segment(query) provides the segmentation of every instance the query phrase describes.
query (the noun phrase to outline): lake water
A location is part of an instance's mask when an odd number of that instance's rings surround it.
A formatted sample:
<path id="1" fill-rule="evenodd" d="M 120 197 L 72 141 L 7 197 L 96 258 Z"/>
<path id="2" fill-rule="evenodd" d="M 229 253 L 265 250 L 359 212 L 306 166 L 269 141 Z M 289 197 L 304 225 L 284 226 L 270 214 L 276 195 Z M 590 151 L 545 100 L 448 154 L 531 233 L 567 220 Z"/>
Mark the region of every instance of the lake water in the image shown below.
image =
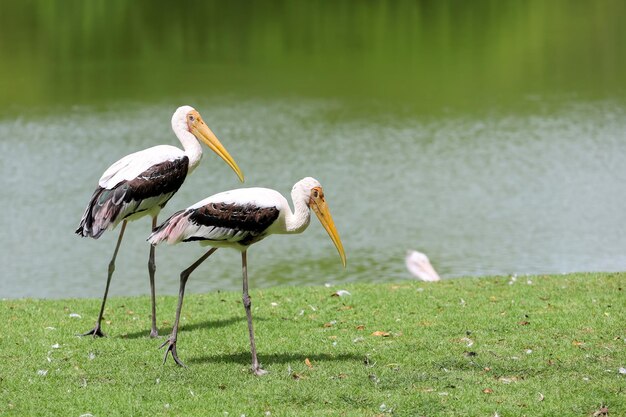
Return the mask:
<path id="1" fill-rule="evenodd" d="M 271 237 L 249 251 L 250 278 L 253 289 L 276 285 L 395 281 L 410 278 L 403 261 L 407 248 L 426 252 L 443 278 L 491 274 L 525 274 L 624 270 L 626 266 L 626 35 L 622 29 L 626 8 L 621 2 L 528 2 L 523 4 L 387 2 L 361 4 L 273 3 L 200 3 L 191 10 L 140 6 L 126 1 L 63 2 L 39 1 L 4 5 L 0 22 L 0 184 L 3 189 L 0 243 L 0 297 L 101 297 L 117 231 L 105 233 L 99 240 L 81 239 L 73 233 L 102 171 L 123 155 L 158 144 L 179 145 L 169 126 L 172 110 L 184 103 L 197 108 L 245 173 L 247 186 L 267 186 L 288 194 L 295 180 L 312 175 L 321 181 L 349 259 L 344 271 L 334 247 L 315 218 L 303 235 Z M 116 267 L 111 294 L 147 294 L 148 218 L 129 224 Z M 162 212 L 162 218 L 215 192 L 241 186 L 232 171 L 207 149 L 202 163 Z M 188 287 L 193 292 L 240 288 L 240 258 L 235 251 L 220 250 L 195 273 Z M 157 247 L 157 293 L 176 294 L 179 272 L 204 252 L 195 244 Z"/>

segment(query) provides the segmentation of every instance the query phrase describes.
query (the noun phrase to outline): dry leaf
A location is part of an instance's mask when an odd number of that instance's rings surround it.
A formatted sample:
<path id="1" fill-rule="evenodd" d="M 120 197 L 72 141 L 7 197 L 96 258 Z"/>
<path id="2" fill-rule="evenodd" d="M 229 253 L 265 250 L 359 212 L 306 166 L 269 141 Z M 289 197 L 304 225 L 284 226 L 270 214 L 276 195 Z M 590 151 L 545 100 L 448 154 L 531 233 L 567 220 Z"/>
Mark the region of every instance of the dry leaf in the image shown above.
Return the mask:
<path id="1" fill-rule="evenodd" d="M 492 394 L 493 392 L 493 390 L 489 388 L 484 388 L 482 392 L 486 394 Z"/>
<path id="2" fill-rule="evenodd" d="M 313 367 L 309 359 L 310 358 L 305 358 L 305 364 L 311 369 L 313 369 Z"/>
<path id="3" fill-rule="evenodd" d="M 358 330 L 363 330 L 365 329 L 365 325 L 359 325 L 355 328 Z"/>
<path id="4" fill-rule="evenodd" d="M 530 322 L 528 321 L 521 321 L 519 322 L 518 323 L 518 324 L 524 326 L 530 324 Z"/>
<path id="5" fill-rule="evenodd" d="M 608 415 L 608 407 L 604 406 L 601 407 L 601 408 L 593 413 L 593 417 L 609 416 Z"/>
<path id="6" fill-rule="evenodd" d="M 390 335 L 390 333 L 389 332 L 381 331 L 376 331 L 371 334 L 373 336 L 385 337 L 389 337 Z"/>
<path id="7" fill-rule="evenodd" d="M 584 344 L 583 342 L 577 341 L 575 340 L 571 343 L 575 346 L 580 346 Z"/>

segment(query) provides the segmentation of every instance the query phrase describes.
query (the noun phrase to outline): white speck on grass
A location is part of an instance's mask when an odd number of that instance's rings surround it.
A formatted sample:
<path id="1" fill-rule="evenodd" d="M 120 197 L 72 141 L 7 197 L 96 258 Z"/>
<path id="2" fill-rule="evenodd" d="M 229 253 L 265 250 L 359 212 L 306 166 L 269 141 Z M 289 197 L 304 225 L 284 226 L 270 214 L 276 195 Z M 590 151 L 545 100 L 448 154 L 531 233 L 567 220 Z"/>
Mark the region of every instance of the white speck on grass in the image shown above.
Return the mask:
<path id="1" fill-rule="evenodd" d="M 155 380 L 156 384 L 159 384 L 161 380 L 159 379 L 161 378 L 156 378 L 156 382 Z"/>
<path id="2" fill-rule="evenodd" d="M 164 408 L 169 409 L 171 407 L 169 403 L 166 403 L 164 406 Z"/>
<path id="3" fill-rule="evenodd" d="M 358 337 L 354 339 L 353 338 L 353 343 L 357 343 L 366 340 L 362 337 Z"/>
<path id="4" fill-rule="evenodd" d="M 189 391 L 191 396 L 194 397 L 195 397 L 195 393 L 191 390 Z"/>
<path id="5" fill-rule="evenodd" d="M 278 306 L 278 303 L 274 302 L 273 303 L 272 301 L 271 306 L 274 307 Z"/>
<path id="6" fill-rule="evenodd" d="M 271 412 L 270 411 L 266 411 L 265 414 L 265 416 L 271 416 Z"/>
<path id="7" fill-rule="evenodd" d="M 419 287 L 415 290 L 418 292 L 423 292 L 424 290 L 424 288 L 420 287 Z"/>
<path id="8" fill-rule="evenodd" d="M 94 417 L 93 414 L 89 413 L 85 413 L 87 414 L 83 414 L 78 417 Z"/>
<path id="9" fill-rule="evenodd" d="M 88 357 L 90 360 L 94 360 L 96 357 L 95 353 L 93 352 L 89 352 Z"/>
<path id="10" fill-rule="evenodd" d="M 305 311 L 306 310 L 301 310 L 298 315 L 301 316 L 303 316 Z"/>
<path id="11" fill-rule="evenodd" d="M 44 329 L 46 330 L 56 330 L 56 328 L 54 327 L 49 326 Z"/>
<path id="12" fill-rule="evenodd" d="M 533 283 L 531 279 L 528 279 L 527 282 L 528 285 L 532 285 Z"/>
<path id="13" fill-rule="evenodd" d="M 590 379 L 589 377 L 583 377 L 582 379 L 587 382 L 591 380 Z"/>
<path id="14" fill-rule="evenodd" d="M 333 343 L 332 341 L 332 346 L 337 346 L 337 342 L 335 340 Z"/>
<path id="15" fill-rule="evenodd" d="M 330 283 L 326 283 L 323 285 L 327 288 L 329 288 L 333 286 L 334 285 Z"/>
<path id="16" fill-rule="evenodd" d="M 439 392 L 438 394 L 441 396 L 447 396 L 450 394 L 447 392 Z"/>
<path id="17" fill-rule="evenodd" d="M 69 316 L 71 318 L 77 318 L 79 319 L 83 317 L 79 314 L 75 313 L 70 313 Z"/>
<path id="18" fill-rule="evenodd" d="M 312 311 L 317 311 L 317 308 L 312 305 L 309 304 L 308 306 L 310 307 Z"/>
<path id="19" fill-rule="evenodd" d="M 334 293 L 334 294 L 340 297 L 346 296 L 350 296 L 352 294 L 346 290 L 339 290 Z"/>
<path id="20" fill-rule="evenodd" d="M 48 372 L 48 370 L 39 370 L 38 369 L 37 374 L 41 376 L 46 376 Z"/>
<path id="21" fill-rule="evenodd" d="M 53 345 L 50 347 L 53 349 L 59 349 L 60 347 L 61 346 L 57 343 Z"/>
<path id="22" fill-rule="evenodd" d="M 48 356 L 46 358 L 49 364 L 50 362 L 51 364 L 52 359 Z"/>
<path id="23" fill-rule="evenodd" d="M 619 374 L 626 374 L 626 368 L 622 367 L 621 366 L 618 370 Z"/>
<path id="24" fill-rule="evenodd" d="M 464 342 L 465 342 L 467 347 L 471 347 L 474 343 L 475 342 L 471 339 L 467 337 L 464 337 L 460 340 Z"/>
<path id="25" fill-rule="evenodd" d="M 532 353 L 532 349 L 528 349 L 524 352 L 527 354 L 531 354 Z"/>

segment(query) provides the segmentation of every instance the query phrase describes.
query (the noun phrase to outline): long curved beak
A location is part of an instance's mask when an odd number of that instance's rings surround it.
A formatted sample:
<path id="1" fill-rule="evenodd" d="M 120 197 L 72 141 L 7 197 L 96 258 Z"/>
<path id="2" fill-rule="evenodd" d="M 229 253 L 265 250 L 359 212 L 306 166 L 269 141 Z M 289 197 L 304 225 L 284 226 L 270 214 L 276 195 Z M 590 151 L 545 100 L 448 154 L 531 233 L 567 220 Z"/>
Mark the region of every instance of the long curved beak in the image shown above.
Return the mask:
<path id="1" fill-rule="evenodd" d="M 336 247 L 339 253 L 344 269 L 346 266 L 346 257 L 344 249 L 338 233 L 334 224 L 334 222 L 324 198 L 312 198 L 310 206 L 316 215 Z"/>
<path id="2" fill-rule="evenodd" d="M 203 142 L 229 165 L 237 175 L 242 183 L 244 181 L 244 175 L 234 160 L 215 135 L 207 125 L 200 119 L 190 126 L 192 134 Z"/>

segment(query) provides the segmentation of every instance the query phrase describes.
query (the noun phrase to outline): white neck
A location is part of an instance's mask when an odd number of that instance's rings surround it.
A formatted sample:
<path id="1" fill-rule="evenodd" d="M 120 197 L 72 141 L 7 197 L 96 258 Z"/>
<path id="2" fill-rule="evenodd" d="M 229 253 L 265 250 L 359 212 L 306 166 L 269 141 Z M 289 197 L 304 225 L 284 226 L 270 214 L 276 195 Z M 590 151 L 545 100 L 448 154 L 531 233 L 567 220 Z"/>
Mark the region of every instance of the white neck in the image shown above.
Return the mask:
<path id="1" fill-rule="evenodd" d="M 185 154 L 189 159 L 189 163 L 188 174 L 190 174 L 198 165 L 202 157 L 202 148 L 196 137 L 187 130 L 187 126 L 185 121 L 183 118 L 182 123 L 172 123 L 173 130 L 183 146 Z"/>
<path id="2" fill-rule="evenodd" d="M 301 233 L 308 227 L 310 220 L 310 211 L 309 207 L 306 203 L 307 196 L 303 195 L 299 189 L 295 188 L 291 193 L 294 210 L 293 214 L 289 208 L 286 212 L 285 220 L 286 228 L 286 233 Z"/>

